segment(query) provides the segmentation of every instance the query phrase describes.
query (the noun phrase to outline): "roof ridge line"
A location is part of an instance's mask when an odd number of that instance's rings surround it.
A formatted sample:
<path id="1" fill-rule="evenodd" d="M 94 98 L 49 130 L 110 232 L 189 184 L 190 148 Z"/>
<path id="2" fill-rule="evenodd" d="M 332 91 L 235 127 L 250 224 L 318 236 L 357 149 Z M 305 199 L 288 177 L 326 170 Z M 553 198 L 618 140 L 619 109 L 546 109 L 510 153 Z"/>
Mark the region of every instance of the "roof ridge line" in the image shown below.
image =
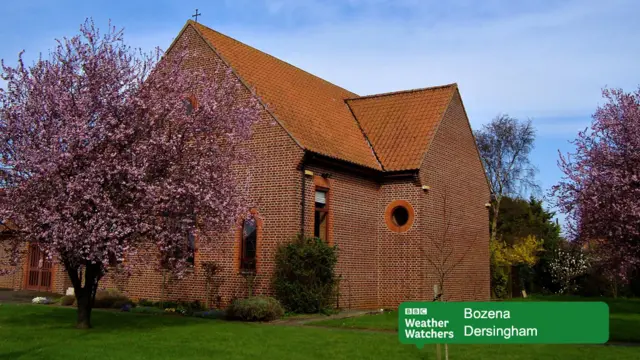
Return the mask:
<path id="1" fill-rule="evenodd" d="M 407 93 L 418 92 L 430 90 L 434 90 L 443 88 L 452 87 L 458 87 L 457 83 L 451 83 L 449 84 L 441 85 L 429 87 L 419 88 L 389 92 L 362 96 L 357 97 L 353 98 L 347 98 L 343 100 L 347 101 L 351 101 L 379 97 L 388 96 Z"/>
<path id="2" fill-rule="evenodd" d="M 318 79 L 328 84 L 336 87 L 347 92 L 358 96 L 359 95 L 343 87 L 333 83 L 321 77 L 292 64 L 257 48 L 248 44 L 242 42 L 230 36 L 218 31 L 211 28 L 207 26 L 189 19 L 188 22 L 202 26 L 208 30 L 216 33 L 240 44 L 251 48 L 267 56 L 285 64 L 305 73 Z"/>
<path id="3" fill-rule="evenodd" d="M 357 117 L 353 111 L 353 110 L 349 105 L 346 100 L 344 102 L 357 125 L 369 147 L 380 167 L 382 172 L 385 172 L 386 170 L 384 165 L 380 159 L 368 136 L 365 131 Z"/>

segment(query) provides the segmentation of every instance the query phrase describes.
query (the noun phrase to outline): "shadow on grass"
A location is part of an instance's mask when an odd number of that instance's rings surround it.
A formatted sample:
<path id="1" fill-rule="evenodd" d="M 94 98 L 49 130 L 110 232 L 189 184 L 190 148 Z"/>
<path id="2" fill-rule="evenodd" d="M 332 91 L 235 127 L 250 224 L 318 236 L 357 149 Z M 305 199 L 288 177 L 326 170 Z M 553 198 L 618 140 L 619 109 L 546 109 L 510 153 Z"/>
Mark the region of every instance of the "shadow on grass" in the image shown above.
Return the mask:
<path id="1" fill-rule="evenodd" d="M 12 360 L 20 358 L 20 357 L 28 355 L 31 352 L 35 350 L 35 347 L 34 349 L 21 351 L 15 351 L 4 353 L 0 353 L 0 360 Z"/>
<path id="2" fill-rule="evenodd" d="M 0 309 L 0 323 L 16 330 L 32 329 L 37 328 L 43 330 L 75 329 L 77 313 L 76 309 L 72 307 L 67 307 L 40 305 L 24 304 L 20 305 L 3 305 Z M 219 323 L 215 320 L 202 319 L 172 315 L 165 315 L 135 314 L 110 310 L 93 309 L 91 322 L 94 329 L 88 330 L 80 330 L 88 333 L 95 332 L 107 332 L 127 330 L 143 330 L 168 327 L 191 325 L 195 323 Z"/>

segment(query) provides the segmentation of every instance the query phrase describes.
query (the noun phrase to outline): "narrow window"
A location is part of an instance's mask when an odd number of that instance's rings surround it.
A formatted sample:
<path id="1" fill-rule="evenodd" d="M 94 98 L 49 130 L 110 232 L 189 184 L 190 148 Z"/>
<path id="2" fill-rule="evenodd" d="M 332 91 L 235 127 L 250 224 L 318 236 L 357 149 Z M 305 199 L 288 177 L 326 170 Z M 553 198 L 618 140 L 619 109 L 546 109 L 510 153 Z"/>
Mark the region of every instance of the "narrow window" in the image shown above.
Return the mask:
<path id="1" fill-rule="evenodd" d="M 118 259 L 114 253 L 109 253 L 109 266 L 111 267 L 115 267 L 123 263 L 123 259 L 119 258 Z"/>
<path id="2" fill-rule="evenodd" d="M 321 190 L 316 190 L 315 195 L 315 203 L 314 226 L 314 236 L 328 242 L 328 213 L 329 211 L 327 201 L 327 191 Z"/>
<path id="3" fill-rule="evenodd" d="M 256 220 L 252 218 L 253 219 L 245 219 L 243 222 L 241 249 L 241 253 L 240 269 L 246 271 L 255 271 L 256 267 L 257 232 Z"/>
<path id="4" fill-rule="evenodd" d="M 191 115 L 194 109 L 194 103 L 193 99 L 189 98 L 185 98 L 184 100 L 183 98 L 183 104 L 187 115 Z"/>
<path id="5" fill-rule="evenodd" d="M 195 236 L 193 232 L 189 232 L 188 237 L 188 248 L 187 246 L 188 255 L 186 260 L 189 264 L 193 265 L 195 260 Z"/>

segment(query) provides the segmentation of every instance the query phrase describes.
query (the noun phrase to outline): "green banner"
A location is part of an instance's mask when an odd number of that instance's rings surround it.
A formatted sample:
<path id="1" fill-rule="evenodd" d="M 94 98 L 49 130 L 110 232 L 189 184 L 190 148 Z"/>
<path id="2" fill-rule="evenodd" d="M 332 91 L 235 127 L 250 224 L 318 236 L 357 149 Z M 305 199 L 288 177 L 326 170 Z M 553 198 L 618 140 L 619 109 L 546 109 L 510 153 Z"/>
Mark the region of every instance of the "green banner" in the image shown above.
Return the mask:
<path id="1" fill-rule="evenodd" d="M 607 304 L 603 302 L 528 302 L 405 302 L 399 306 L 399 338 L 401 343 L 414 344 L 421 348 L 424 344 L 446 343 L 471 344 L 493 344 L 508 343 L 539 344 L 583 344 L 594 343 L 601 344 L 607 342 L 609 337 L 609 309 Z"/>

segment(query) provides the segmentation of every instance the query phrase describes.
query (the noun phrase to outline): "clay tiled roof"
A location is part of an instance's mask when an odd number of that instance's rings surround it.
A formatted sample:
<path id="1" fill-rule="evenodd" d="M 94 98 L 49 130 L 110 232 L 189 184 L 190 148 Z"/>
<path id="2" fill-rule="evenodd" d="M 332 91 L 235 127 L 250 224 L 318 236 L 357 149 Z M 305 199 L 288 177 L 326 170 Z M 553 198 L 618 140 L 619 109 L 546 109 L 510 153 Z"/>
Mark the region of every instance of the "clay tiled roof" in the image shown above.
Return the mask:
<path id="1" fill-rule="evenodd" d="M 418 169 L 430 142 L 457 86 L 453 84 L 438 87 L 360 97 L 355 94 L 274 57 L 195 22 L 188 21 L 226 63 L 231 66 L 239 77 L 254 90 L 275 118 L 300 146 L 305 150 L 378 170 L 389 171 Z"/>
<path id="2" fill-rule="evenodd" d="M 372 145 L 385 170 L 390 171 L 414 169 L 418 169 L 431 140 L 457 87 L 455 84 L 443 86 L 361 97 L 346 100 Z"/>
<path id="3" fill-rule="evenodd" d="M 235 71 L 247 83 L 252 87 L 282 125 L 303 148 L 327 156 L 348 161 L 374 169 L 381 169 L 372 150 L 343 99 L 357 97 L 357 95 L 256 49 L 199 24 L 191 22 L 216 51 Z"/>

